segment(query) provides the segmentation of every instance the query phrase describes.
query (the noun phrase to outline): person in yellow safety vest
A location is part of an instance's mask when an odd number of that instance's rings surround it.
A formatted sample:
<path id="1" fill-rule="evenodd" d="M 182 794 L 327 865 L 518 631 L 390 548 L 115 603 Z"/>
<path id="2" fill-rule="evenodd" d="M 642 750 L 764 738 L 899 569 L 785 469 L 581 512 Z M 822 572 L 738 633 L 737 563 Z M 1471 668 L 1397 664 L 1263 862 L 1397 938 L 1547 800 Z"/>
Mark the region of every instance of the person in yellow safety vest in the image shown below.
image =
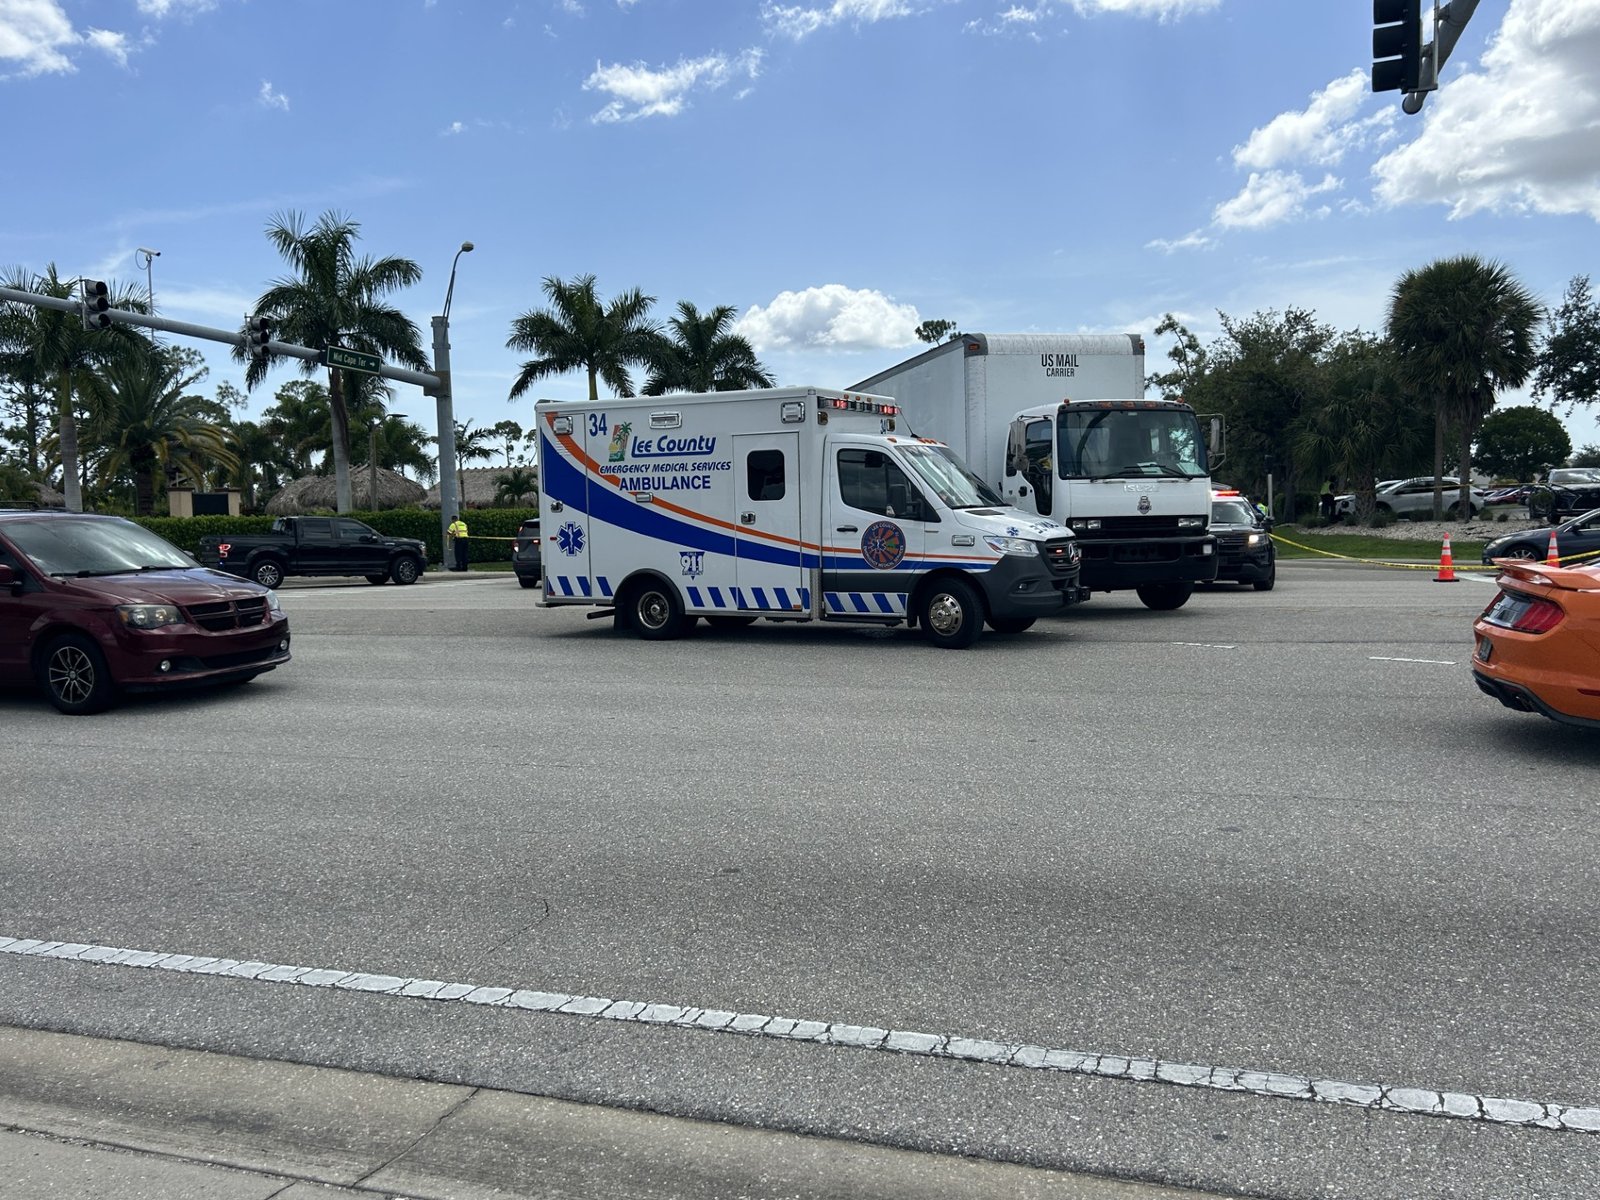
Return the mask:
<path id="1" fill-rule="evenodd" d="M 467 571 L 467 550 L 468 528 L 458 512 L 448 527 L 455 566 L 448 568 L 455 571 Z"/>

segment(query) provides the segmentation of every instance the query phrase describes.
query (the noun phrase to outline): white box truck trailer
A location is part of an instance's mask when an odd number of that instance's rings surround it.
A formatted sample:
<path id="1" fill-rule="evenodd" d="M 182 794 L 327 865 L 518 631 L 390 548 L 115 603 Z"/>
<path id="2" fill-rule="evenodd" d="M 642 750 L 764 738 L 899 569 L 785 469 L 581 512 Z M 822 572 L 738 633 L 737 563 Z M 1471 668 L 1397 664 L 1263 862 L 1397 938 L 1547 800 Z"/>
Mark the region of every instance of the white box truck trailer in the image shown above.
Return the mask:
<path id="1" fill-rule="evenodd" d="M 1196 583 L 1215 579 L 1218 561 L 1215 539 L 1207 532 L 1211 505 L 1210 454 L 1220 439 L 1220 422 L 1206 436 L 1193 409 L 1178 401 L 1144 401 L 1144 343 L 1138 335 L 1000 335 L 966 334 L 859 382 L 855 389 L 894 398 L 912 431 L 942 438 L 1012 505 L 1070 526 L 1079 537 L 1083 560 L 1081 583 L 1089 592 L 1132 589 L 1152 609 L 1175 609 L 1187 601 Z"/>
<path id="2" fill-rule="evenodd" d="M 536 404 L 544 561 L 542 604 L 596 606 L 647 639 L 676 637 L 702 616 L 712 627 L 742 626 L 758 619 L 918 625 L 931 643 L 948 647 L 970 646 L 984 626 L 1011 634 L 1080 600 L 1078 539 L 1061 523 L 1007 506 L 943 443 L 902 433 L 898 406 L 890 399 L 809 387 Z"/>

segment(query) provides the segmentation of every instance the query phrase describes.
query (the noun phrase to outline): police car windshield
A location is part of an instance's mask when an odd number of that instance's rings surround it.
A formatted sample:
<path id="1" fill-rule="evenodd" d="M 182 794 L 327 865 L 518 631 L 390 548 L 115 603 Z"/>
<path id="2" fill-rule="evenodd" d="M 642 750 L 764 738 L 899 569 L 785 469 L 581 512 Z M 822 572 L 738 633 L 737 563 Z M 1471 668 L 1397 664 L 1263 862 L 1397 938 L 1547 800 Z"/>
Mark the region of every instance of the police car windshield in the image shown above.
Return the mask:
<path id="1" fill-rule="evenodd" d="M 1256 512 L 1245 502 L 1238 500 L 1223 500 L 1214 502 L 1212 507 L 1211 522 L 1218 524 L 1254 524 L 1257 516 Z"/>
<path id="2" fill-rule="evenodd" d="M 978 477 L 947 446 L 926 444 L 899 444 L 897 448 L 902 459 L 946 507 L 953 509 L 1002 506 L 1005 501 Z"/>

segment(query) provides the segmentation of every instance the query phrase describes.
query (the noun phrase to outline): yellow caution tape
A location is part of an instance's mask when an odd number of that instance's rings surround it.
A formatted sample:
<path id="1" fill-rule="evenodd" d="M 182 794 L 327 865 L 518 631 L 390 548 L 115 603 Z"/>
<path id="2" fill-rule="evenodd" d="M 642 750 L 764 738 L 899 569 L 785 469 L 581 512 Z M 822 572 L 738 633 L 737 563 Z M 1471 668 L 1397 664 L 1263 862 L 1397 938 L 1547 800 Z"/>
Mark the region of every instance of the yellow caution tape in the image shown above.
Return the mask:
<path id="1" fill-rule="evenodd" d="M 1340 560 L 1397 569 L 1412 570 L 1439 570 L 1443 563 L 1421 563 L 1411 562 L 1403 563 L 1344 555 L 1296 542 L 1273 532 L 1273 540 L 1308 552 Z M 1581 554 L 1562 556 L 1557 560 L 1560 565 L 1567 565 L 1600 556 L 1600 551 L 1589 551 Z M 1491 564 L 1475 564 L 1459 567 L 1452 563 L 1452 569 L 1481 571 L 1498 570 Z M 1546 560 L 1542 558 L 1530 561 L 1536 564 L 1545 564 Z"/>

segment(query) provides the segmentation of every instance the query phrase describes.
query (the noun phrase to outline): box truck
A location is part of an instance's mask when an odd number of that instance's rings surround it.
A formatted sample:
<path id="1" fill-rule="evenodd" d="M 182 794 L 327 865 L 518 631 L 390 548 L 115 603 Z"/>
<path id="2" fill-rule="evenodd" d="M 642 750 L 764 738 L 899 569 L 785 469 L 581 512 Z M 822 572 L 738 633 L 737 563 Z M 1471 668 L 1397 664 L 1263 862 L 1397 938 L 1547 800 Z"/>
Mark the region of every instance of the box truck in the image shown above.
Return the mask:
<path id="1" fill-rule="evenodd" d="M 1144 400 L 1144 343 L 1138 335 L 963 335 L 853 385 L 857 390 L 894 398 L 912 431 L 942 438 L 1012 505 L 1071 527 L 1082 549 L 1081 585 L 1091 592 L 1133 589 L 1151 609 L 1176 609 L 1188 600 L 1196 583 L 1214 580 L 1217 569 L 1216 541 L 1208 532 L 1211 497 L 1210 460 L 1220 448 L 1221 421 L 1204 430 L 1193 409 L 1179 401 Z"/>
<path id="2" fill-rule="evenodd" d="M 936 646 L 965 647 L 977 639 L 984 626 L 1014 634 L 1080 600 L 1078 538 L 1056 520 L 1008 507 L 946 445 L 902 432 L 899 408 L 891 399 L 817 388 L 780 388 L 578 402 L 537 401 L 543 546 L 543 605 L 592 605 L 646 639 L 675 638 L 701 617 L 712 627 L 744 626 L 758 619 L 916 625 Z"/>

